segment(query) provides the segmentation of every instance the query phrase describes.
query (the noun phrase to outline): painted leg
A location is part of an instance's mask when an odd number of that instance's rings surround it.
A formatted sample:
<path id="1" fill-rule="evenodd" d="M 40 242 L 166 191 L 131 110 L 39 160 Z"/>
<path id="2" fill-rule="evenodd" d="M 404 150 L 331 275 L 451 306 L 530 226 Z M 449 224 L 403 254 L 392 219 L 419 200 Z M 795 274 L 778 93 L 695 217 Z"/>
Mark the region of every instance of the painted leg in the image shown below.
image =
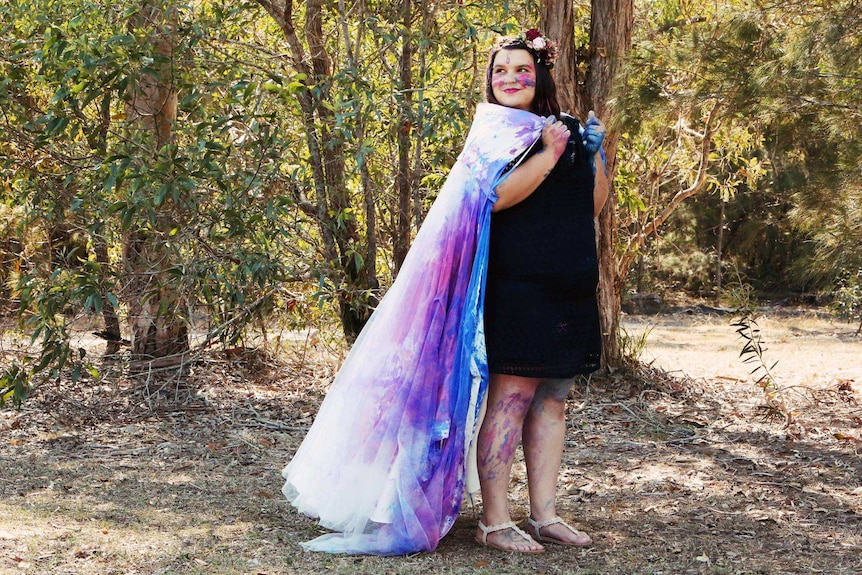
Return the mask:
<path id="1" fill-rule="evenodd" d="M 482 495 L 483 506 L 482 523 L 488 527 L 503 524 L 511 521 L 508 504 L 508 488 L 514 455 L 521 438 L 524 420 L 540 380 L 492 373 L 489 384 L 487 410 L 477 440 L 478 471 Z M 534 541 L 526 539 L 511 528 L 487 534 L 487 545 L 500 549 L 521 552 L 538 552 L 544 548 Z M 482 541 L 482 531 L 477 530 L 477 540 Z"/>
<path id="2" fill-rule="evenodd" d="M 541 522 L 557 516 L 555 505 L 558 479 L 565 439 L 565 401 L 572 382 L 570 379 L 549 379 L 541 382 L 537 389 L 525 419 L 523 434 L 523 443 L 528 476 L 531 516 L 534 521 Z M 570 545 L 586 545 L 590 543 L 589 537 L 584 533 L 571 530 L 563 524 L 557 523 L 541 528 L 540 535 Z"/>

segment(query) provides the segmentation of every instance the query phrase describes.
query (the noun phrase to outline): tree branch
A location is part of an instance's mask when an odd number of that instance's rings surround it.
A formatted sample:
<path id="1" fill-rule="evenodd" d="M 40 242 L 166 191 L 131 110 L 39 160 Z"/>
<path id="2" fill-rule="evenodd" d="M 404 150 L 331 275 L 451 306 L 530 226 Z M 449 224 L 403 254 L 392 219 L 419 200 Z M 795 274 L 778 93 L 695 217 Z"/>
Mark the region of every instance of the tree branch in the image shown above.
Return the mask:
<path id="1" fill-rule="evenodd" d="M 717 116 L 723 104 L 722 100 L 716 100 L 708 114 L 703 133 L 700 148 L 700 156 L 697 174 L 693 183 L 688 187 L 677 192 L 671 199 L 662 211 L 651 220 L 643 225 L 640 232 L 631 237 L 626 247 L 626 251 L 622 258 L 620 268 L 620 274 L 624 276 L 633 263 L 637 249 L 644 245 L 649 237 L 657 234 L 660 227 L 680 205 L 683 201 L 701 191 L 706 184 L 708 171 L 710 165 L 709 154 L 713 137 L 718 128 Z"/>

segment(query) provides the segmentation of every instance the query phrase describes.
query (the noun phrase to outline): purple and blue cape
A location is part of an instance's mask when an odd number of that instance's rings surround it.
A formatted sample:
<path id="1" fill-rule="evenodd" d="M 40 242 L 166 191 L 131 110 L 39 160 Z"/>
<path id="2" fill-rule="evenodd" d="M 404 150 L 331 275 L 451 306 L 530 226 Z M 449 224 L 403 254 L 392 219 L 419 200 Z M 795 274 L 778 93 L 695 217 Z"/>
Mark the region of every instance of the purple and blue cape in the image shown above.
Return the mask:
<path id="1" fill-rule="evenodd" d="M 482 319 L 491 209 L 504 168 L 538 139 L 545 119 L 528 112 L 491 104 L 480 104 L 463 150 L 420 229 L 397 278 L 352 347 L 300 448 L 283 472 L 286 482 L 282 491 L 301 513 L 319 518 L 321 525 L 334 531 L 303 544 L 306 550 L 354 554 L 396 555 L 433 550 L 455 522 L 462 502 L 467 456 L 488 378 Z"/>

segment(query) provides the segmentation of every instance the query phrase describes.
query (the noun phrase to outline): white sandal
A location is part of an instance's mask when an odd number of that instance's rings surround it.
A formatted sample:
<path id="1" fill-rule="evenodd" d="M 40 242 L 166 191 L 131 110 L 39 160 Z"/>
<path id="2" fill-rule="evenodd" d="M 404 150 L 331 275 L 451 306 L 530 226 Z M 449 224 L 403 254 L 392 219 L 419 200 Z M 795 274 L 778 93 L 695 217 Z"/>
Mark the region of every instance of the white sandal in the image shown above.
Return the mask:
<path id="1" fill-rule="evenodd" d="M 516 526 L 514 522 L 510 521 L 505 523 L 486 527 L 480 519 L 477 525 L 482 532 L 481 540 L 476 536 L 476 541 L 482 545 L 487 547 L 509 552 L 528 553 L 541 553 L 545 549 L 527 550 L 516 550 L 506 548 L 492 542 L 490 544 L 487 540 L 487 536 L 491 533 L 511 529 L 526 541 L 535 543 L 536 541 L 527 533 Z"/>
<path id="2" fill-rule="evenodd" d="M 531 532 L 532 538 L 537 541 L 543 543 L 553 543 L 565 546 L 569 546 L 582 547 L 590 545 L 592 541 L 588 534 L 574 528 L 557 515 L 549 519 L 541 521 L 536 521 L 530 517 L 527 518 L 528 528 Z M 557 524 L 561 524 L 578 537 L 578 542 L 570 542 L 553 537 L 541 535 L 541 529 L 548 527 Z"/>

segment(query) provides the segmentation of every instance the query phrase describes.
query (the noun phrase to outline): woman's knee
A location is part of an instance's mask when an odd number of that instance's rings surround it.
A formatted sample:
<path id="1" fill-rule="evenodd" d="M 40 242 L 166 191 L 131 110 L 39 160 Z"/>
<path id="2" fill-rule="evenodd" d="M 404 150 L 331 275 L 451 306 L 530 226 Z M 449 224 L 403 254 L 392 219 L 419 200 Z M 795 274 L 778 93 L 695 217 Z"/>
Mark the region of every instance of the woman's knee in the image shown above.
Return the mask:
<path id="1" fill-rule="evenodd" d="M 517 417 L 525 414 L 534 398 L 540 380 L 503 375 L 494 374 L 491 379 L 489 393 L 488 414 L 501 415 Z"/>
<path id="2" fill-rule="evenodd" d="M 565 405 L 567 397 L 573 383 L 573 378 L 561 378 L 559 379 L 545 379 L 539 384 L 534 397 L 533 404 L 549 402 Z"/>

